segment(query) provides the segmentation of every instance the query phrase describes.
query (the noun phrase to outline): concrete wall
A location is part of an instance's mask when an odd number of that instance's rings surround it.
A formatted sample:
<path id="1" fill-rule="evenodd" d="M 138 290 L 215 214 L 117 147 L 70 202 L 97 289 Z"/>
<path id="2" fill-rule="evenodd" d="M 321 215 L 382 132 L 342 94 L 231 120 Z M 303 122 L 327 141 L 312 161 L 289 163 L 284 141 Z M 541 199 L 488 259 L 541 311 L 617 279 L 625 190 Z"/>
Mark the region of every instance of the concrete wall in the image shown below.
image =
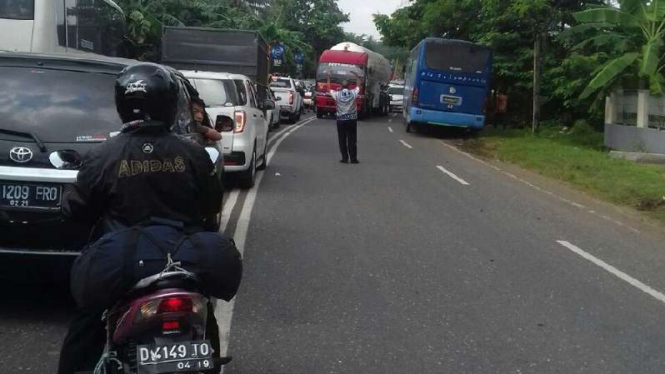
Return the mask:
<path id="1" fill-rule="evenodd" d="M 629 152 L 637 152 L 665 154 L 665 131 L 661 131 L 656 129 L 610 124 L 606 124 L 604 134 L 605 146 L 614 150 Z"/>
<path id="2" fill-rule="evenodd" d="M 616 90 L 606 99 L 605 116 L 605 146 L 613 150 L 628 152 L 635 152 L 661 154 L 665 154 L 665 115 L 665 96 L 657 97 L 651 96 L 647 90 L 631 91 Z"/>

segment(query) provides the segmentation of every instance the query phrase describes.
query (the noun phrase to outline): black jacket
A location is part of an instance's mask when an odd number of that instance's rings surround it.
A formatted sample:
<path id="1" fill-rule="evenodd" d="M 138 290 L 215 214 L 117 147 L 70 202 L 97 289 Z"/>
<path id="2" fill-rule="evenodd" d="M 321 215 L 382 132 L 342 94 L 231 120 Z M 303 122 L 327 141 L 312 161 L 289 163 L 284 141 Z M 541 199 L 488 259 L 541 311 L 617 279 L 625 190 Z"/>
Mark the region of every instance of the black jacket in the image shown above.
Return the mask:
<path id="1" fill-rule="evenodd" d="M 211 217 L 218 213 L 221 207 L 222 188 L 209 156 L 202 146 L 172 134 L 158 122 L 148 122 L 138 125 L 128 126 L 118 135 L 106 141 L 85 156 L 75 184 L 67 188 L 62 205 L 64 214 L 72 220 L 94 224 L 103 217 L 103 232 L 144 222 L 154 217 L 183 222 L 186 227 L 198 228 L 202 226 L 203 217 Z"/>

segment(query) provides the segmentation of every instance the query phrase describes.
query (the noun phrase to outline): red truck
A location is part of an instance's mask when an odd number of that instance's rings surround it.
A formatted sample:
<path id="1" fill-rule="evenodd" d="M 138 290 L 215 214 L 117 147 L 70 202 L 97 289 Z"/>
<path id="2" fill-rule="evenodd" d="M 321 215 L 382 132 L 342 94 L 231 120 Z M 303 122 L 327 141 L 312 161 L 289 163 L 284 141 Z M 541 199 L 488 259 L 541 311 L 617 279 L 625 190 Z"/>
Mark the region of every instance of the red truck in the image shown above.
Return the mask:
<path id="1" fill-rule="evenodd" d="M 349 42 L 339 44 L 323 52 L 319 59 L 316 80 L 316 113 L 318 118 L 335 113 L 336 106 L 328 91 L 327 82 L 329 74 L 331 79 L 331 89 L 336 90 L 340 89 L 342 81 L 348 80 L 350 88 L 355 88 L 358 83 L 353 73 L 357 74 L 363 82 L 359 96 L 357 100 L 359 118 L 367 118 L 371 113 L 380 114 L 387 114 L 389 105 L 389 96 L 385 93 L 385 89 L 388 85 L 390 77 L 390 65 L 384 57 L 378 54 Z"/>

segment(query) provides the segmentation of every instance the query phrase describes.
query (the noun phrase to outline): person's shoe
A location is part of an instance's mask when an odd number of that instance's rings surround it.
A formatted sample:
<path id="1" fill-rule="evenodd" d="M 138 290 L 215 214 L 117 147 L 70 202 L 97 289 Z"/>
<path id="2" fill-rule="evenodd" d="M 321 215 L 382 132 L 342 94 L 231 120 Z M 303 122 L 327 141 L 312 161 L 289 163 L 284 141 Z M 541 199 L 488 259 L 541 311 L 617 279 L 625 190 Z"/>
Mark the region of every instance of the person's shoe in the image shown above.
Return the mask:
<path id="1" fill-rule="evenodd" d="M 355 159 L 350 161 L 352 162 L 350 163 L 355 164 L 359 164 L 359 160 Z"/>
<path id="2" fill-rule="evenodd" d="M 349 163 L 348 159 L 343 159 L 338 162 L 342 163 Z"/>

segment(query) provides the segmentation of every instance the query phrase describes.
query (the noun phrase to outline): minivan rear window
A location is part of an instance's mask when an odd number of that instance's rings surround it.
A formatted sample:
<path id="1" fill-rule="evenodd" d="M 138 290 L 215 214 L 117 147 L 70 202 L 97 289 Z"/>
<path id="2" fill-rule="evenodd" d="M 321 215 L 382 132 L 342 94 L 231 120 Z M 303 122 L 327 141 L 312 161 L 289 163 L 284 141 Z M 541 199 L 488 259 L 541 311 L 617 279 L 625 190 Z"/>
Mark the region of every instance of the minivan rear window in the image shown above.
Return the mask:
<path id="1" fill-rule="evenodd" d="M 197 78 L 195 79 L 189 79 L 199 93 L 200 97 L 203 99 L 208 107 L 214 107 L 233 106 L 238 105 L 237 92 L 233 81 L 226 79 L 207 79 Z"/>
<path id="2" fill-rule="evenodd" d="M 5 19 L 30 20 L 34 19 L 34 0 L 0 0 L 0 18 Z"/>
<path id="3" fill-rule="evenodd" d="M 82 72 L 66 70 L 40 69 L 29 67 L 0 67 L 0 80 L 4 86 L 0 93 L 0 128 L 10 130 L 35 133 L 43 142 L 69 142 L 101 140 L 108 138 L 110 133 L 120 130 L 122 123 L 117 113 L 114 98 L 114 87 L 117 74 Z M 0 133 L 0 139 L 17 140 L 11 135 Z"/>

